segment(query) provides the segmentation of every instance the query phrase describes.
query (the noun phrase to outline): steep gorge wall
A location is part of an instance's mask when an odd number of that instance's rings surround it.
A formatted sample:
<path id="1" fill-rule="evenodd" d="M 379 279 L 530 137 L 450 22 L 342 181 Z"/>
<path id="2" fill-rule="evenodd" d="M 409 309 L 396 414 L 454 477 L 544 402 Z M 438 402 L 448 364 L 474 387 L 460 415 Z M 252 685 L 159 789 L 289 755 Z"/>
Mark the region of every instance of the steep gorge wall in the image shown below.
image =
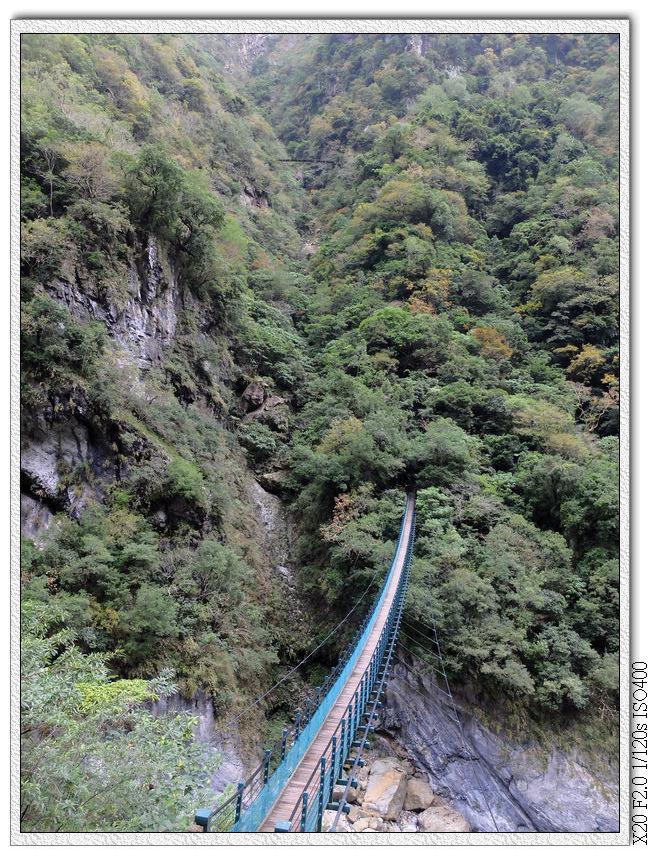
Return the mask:
<path id="1" fill-rule="evenodd" d="M 262 727 L 257 724 L 257 734 L 250 734 L 259 716 L 259 709 L 243 713 L 241 719 L 216 719 L 213 699 L 200 689 L 190 698 L 176 695 L 162 699 L 151 707 L 155 717 L 168 713 L 186 712 L 197 718 L 195 737 L 199 741 L 209 744 L 221 757 L 219 768 L 210 781 L 215 797 L 231 785 L 243 780 L 257 767 L 260 758 L 250 743 L 252 737 L 254 746 L 262 747 L 268 743 L 259 739 Z M 279 582 L 283 596 L 287 628 L 297 633 L 303 629 L 307 615 L 300 595 L 291 557 L 292 540 L 295 529 L 286 508 L 278 497 L 264 490 L 254 478 L 250 476 L 246 493 L 253 526 L 253 534 L 260 548 L 263 562 L 262 567 L 269 579 Z M 245 735 L 248 745 L 242 740 Z"/>
<path id="2" fill-rule="evenodd" d="M 132 249 L 119 297 L 112 297 L 97 287 L 94 282 L 86 279 L 76 270 L 73 279 L 55 278 L 48 287 L 52 296 L 65 305 L 76 318 L 90 318 L 104 322 L 110 336 L 142 370 L 163 359 L 163 350 L 170 345 L 176 332 L 181 305 L 181 291 L 176 270 L 152 235 L 143 249 Z M 184 301 L 190 300 L 186 294 Z"/>
<path id="3" fill-rule="evenodd" d="M 96 418 L 87 395 L 75 390 L 58 393 L 40 410 L 25 412 L 22 418 L 21 441 L 21 501 L 22 533 L 31 539 L 48 526 L 54 513 L 62 510 L 78 517 L 87 501 L 102 501 L 105 486 L 124 476 L 134 452 L 147 446 L 145 441 L 137 439 L 127 448 L 122 441 L 120 423 Z M 110 357 L 133 393 L 145 394 L 140 372 L 160 365 L 166 349 L 171 346 L 177 334 L 180 314 L 189 308 L 200 318 L 200 308 L 190 293 L 182 294 L 175 268 L 152 236 L 143 248 L 135 247 L 132 251 L 119 297 L 111 296 L 86 273 L 66 271 L 46 285 L 47 292 L 68 310 L 76 321 L 102 321 L 111 340 Z"/>
<path id="4" fill-rule="evenodd" d="M 517 743 L 479 721 L 469 700 L 456 702 L 463 735 L 459 731 L 453 711 L 434 674 L 414 673 L 413 660 L 397 657 L 378 728 L 390 736 L 395 750 L 408 758 L 418 769 L 426 774 L 435 793 L 449 803 L 467 819 L 474 832 L 618 832 L 618 786 L 617 767 L 609 766 L 610 771 L 594 770 L 585 754 L 545 748 L 532 741 Z"/>

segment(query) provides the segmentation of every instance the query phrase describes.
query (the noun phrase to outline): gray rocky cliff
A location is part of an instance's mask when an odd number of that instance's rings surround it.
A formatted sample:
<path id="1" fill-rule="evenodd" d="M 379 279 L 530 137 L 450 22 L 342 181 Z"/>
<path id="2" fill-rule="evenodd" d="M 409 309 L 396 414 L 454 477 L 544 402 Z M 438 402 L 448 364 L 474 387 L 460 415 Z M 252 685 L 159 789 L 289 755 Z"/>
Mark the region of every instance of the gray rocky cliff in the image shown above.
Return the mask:
<path id="1" fill-rule="evenodd" d="M 287 518 L 286 510 L 280 499 L 263 488 L 256 480 L 252 479 L 250 485 L 250 493 L 253 504 L 253 512 L 258 531 L 257 537 L 269 563 L 275 570 L 290 591 L 295 589 L 295 579 L 291 570 L 290 554 L 291 546 L 291 528 Z"/>
<path id="2" fill-rule="evenodd" d="M 120 469 L 108 430 L 97 428 L 87 401 L 82 394 L 60 394 L 38 418 L 24 418 L 21 437 L 21 531 L 27 538 L 34 538 L 48 526 L 54 513 L 62 511 L 78 516 L 87 502 L 102 499 L 104 486 L 114 480 Z"/>
<path id="3" fill-rule="evenodd" d="M 53 297 L 65 304 L 76 318 L 90 318 L 104 322 L 110 336 L 140 368 L 145 369 L 161 360 L 163 349 L 170 345 L 176 332 L 181 303 L 181 294 L 175 269 L 167 259 L 154 238 L 150 236 L 145 248 L 131 255 L 123 274 L 124 279 L 118 290 L 108 293 L 87 276 L 77 272 L 69 279 L 60 278 L 52 281 L 48 288 Z"/>
<path id="4" fill-rule="evenodd" d="M 215 794 L 215 801 L 218 794 L 222 793 L 229 785 L 234 784 L 246 777 L 248 773 L 248 768 L 241 756 L 243 750 L 237 726 L 232 724 L 226 732 L 217 733 L 216 729 L 213 700 L 199 689 L 192 698 L 186 698 L 178 694 L 160 698 L 157 702 L 152 704 L 152 713 L 154 717 L 159 717 L 167 713 L 175 714 L 185 712 L 196 718 L 198 722 L 195 731 L 195 740 L 205 743 L 222 757 L 217 771 L 210 779 L 211 786 Z"/>
<path id="5" fill-rule="evenodd" d="M 474 832 L 617 832 L 619 823 L 617 767 L 612 766 L 609 773 L 595 772 L 582 753 L 543 749 L 535 742 L 516 743 L 478 721 L 469 702 L 457 702 L 460 730 L 454 712 L 434 675 L 414 673 L 413 659 L 396 658 L 377 729 L 389 735 L 395 747 L 419 770 L 425 773 L 434 792 L 465 817 Z"/>
<path id="6" fill-rule="evenodd" d="M 47 528 L 54 513 L 62 510 L 77 517 L 89 501 L 102 501 L 104 488 L 126 470 L 130 456 L 119 444 L 119 429 L 98 427 L 88 400 L 83 393 L 72 390 L 57 395 L 37 413 L 23 417 L 21 436 L 21 503 L 22 533 L 29 538 L 35 538 Z M 66 276 L 53 280 L 46 287 L 50 294 L 69 309 L 74 318 L 99 320 L 105 324 L 112 343 L 111 351 L 115 362 L 135 392 L 139 387 L 140 371 L 160 363 L 166 347 L 170 346 L 176 334 L 181 306 L 192 299 L 182 300 L 176 273 L 152 237 L 143 248 L 132 254 L 125 270 L 123 283 L 111 294 L 102 289 L 86 274 L 66 269 Z M 135 435 L 135 449 L 143 445 Z"/>

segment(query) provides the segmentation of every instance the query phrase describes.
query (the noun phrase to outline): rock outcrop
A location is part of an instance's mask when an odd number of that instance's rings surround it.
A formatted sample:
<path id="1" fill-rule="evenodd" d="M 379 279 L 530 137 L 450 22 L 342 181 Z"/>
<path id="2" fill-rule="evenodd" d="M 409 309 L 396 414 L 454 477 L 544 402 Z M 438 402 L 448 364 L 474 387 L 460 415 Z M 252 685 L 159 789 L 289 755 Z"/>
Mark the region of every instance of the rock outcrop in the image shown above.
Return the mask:
<path id="1" fill-rule="evenodd" d="M 87 502 L 102 500 L 104 487 L 112 481 L 119 470 L 114 452 L 105 430 L 99 429 L 93 420 L 88 402 L 83 394 L 60 394 L 53 404 L 48 404 L 47 411 L 37 418 L 23 418 L 23 433 L 21 437 L 21 530 L 26 537 L 34 538 L 48 526 L 54 513 L 65 511 L 77 517 Z"/>
<path id="2" fill-rule="evenodd" d="M 139 368 L 146 369 L 162 361 L 164 349 L 171 344 L 176 332 L 180 305 L 180 293 L 177 276 L 162 254 L 154 238 L 150 237 L 144 250 L 131 258 L 124 274 L 124 285 L 120 287 L 119 296 L 109 296 L 89 279 L 83 282 L 80 274 L 76 274 L 76 280 L 59 278 L 46 287 L 56 299 L 65 304 L 74 316 L 79 319 L 90 318 L 104 322 L 111 337 Z"/>
<path id="3" fill-rule="evenodd" d="M 151 704 L 151 711 L 154 717 L 159 717 L 167 713 L 174 714 L 185 712 L 197 718 L 198 722 L 194 734 L 197 741 L 209 744 L 212 749 L 220 754 L 221 760 L 217 771 L 210 779 L 210 785 L 216 796 L 225 790 L 229 784 L 235 784 L 247 775 L 250 769 L 240 757 L 243 750 L 236 724 L 229 727 L 227 732 L 215 737 L 215 721 L 214 708 L 211 698 L 199 689 L 192 698 L 185 698 L 177 694 L 162 697 L 156 702 Z"/>
<path id="4" fill-rule="evenodd" d="M 257 420 L 267 425 L 270 429 L 282 433 L 287 433 L 289 426 L 289 408 L 285 398 L 271 392 L 267 381 L 263 379 L 255 379 L 246 388 L 240 399 L 240 404 L 245 416 L 243 420 L 244 424 Z"/>
<path id="5" fill-rule="evenodd" d="M 394 821 L 398 819 L 404 805 L 407 788 L 407 771 L 405 766 L 395 759 L 391 758 L 382 758 L 372 764 L 363 801 L 363 809 L 373 816 L 377 816 L 387 821 Z"/>
<path id="6" fill-rule="evenodd" d="M 387 696 L 377 729 L 387 732 L 415 767 L 426 775 L 434 793 L 462 815 L 474 832 L 618 832 L 618 804 L 617 767 L 612 766 L 610 774 L 598 773 L 579 752 L 545 751 L 533 742 L 515 743 L 479 722 L 470 705 L 457 701 L 461 732 L 434 675 L 418 675 L 413 672 L 414 659 L 409 658 L 408 665 L 395 658 L 394 675 L 386 689 Z M 449 816 L 439 810 L 422 819 L 429 825 Z M 444 831 L 468 831 L 464 829 L 448 829 Z M 441 808 L 435 801 L 431 808 Z"/>
<path id="7" fill-rule="evenodd" d="M 471 830 L 469 824 L 459 812 L 434 794 L 428 782 L 409 761 L 392 756 L 380 756 L 386 749 L 385 740 L 378 736 L 374 741 L 365 766 L 357 771 L 358 788 L 349 788 L 346 799 L 351 805 L 348 815 L 340 814 L 335 831 L 360 833 L 467 832 Z M 329 831 L 334 822 L 334 812 L 325 812 L 322 831 Z M 334 788 L 334 802 L 340 801 L 345 792 L 345 786 L 339 785 Z"/>

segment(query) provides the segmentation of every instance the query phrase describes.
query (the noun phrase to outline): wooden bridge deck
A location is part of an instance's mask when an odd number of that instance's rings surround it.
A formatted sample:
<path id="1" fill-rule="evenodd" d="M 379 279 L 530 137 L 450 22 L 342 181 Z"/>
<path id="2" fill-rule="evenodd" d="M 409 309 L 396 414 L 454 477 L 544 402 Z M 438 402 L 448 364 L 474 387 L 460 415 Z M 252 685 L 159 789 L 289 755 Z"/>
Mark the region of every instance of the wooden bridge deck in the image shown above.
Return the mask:
<path id="1" fill-rule="evenodd" d="M 315 738 L 291 776 L 278 798 L 257 831 L 262 832 L 274 832 L 277 821 L 288 821 L 312 773 L 322 757 L 354 694 L 372 657 L 388 615 L 397 589 L 405 559 L 414 512 L 414 497 L 408 497 L 406 524 L 391 581 L 383 604 L 376 621 L 368 636 L 366 643 L 338 698 L 316 734 Z"/>

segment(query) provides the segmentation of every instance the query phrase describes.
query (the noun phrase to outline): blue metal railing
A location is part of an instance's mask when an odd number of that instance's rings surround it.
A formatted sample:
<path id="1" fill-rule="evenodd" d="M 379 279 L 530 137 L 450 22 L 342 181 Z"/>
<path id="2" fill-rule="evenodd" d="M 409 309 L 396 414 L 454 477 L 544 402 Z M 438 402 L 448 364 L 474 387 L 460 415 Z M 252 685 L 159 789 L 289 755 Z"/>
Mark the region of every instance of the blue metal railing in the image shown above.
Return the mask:
<path id="1" fill-rule="evenodd" d="M 380 699 L 384 685 L 390 669 L 390 663 L 400 627 L 403 606 L 409 582 L 416 520 L 414 514 L 410 531 L 406 555 L 399 582 L 388 617 L 372 657 L 337 727 L 307 783 L 288 821 L 280 823 L 276 826 L 275 832 L 321 832 L 323 811 L 327 809 L 338 811 L 330 831 L 335 831 L 340 815 L 351 810 L 346 800 L 349 789 L 357 783 L 355 776 L 356 770 L 364 765 L 362 757 L 365 748 L 369 747 L 368 736 L 373 731 L 372 722 L 378 717 L 377 710 L 381 705 Z M 335 786 L 343 787 L 338 805 L 333 800 Z M 353 750 L 358 751 L 353 759 L 348 757 Z"/>
<path id="2" fill-rule="evenodd" d="M 200 809 L 195 816 L 196 823 L 202 826 L 204 832 L 252 832 L 258 828 L 307 750 L 320 726 L 336 701 L 359 657 L 380 611 L 392 580 L 407 523 L 409 496 L 405 507 L 395 555 L 381 592 L 337 664 L 326 677 L 322 687 L 317 689 L 313 707 L 309 703 L 306 713 L 297 712 L 296 723 L 291 731 L 285 730 L 281 741 L 266 751 L 264 760 L 247 780 L 239 783 L 237 791 L 214 809 Z M 378 671 L 377 648 L 367 672 Z M 414 520 L 409 537 L 407 559 L 410 565 Z M 271 761 L 276 759 L 280 761 L 274 772 L 270 772 Z M 380 645 L 384 639 L 385 627 L 380 638 Z M 395 606 L 395 598 L 391 608 L 391 617 Z M 339 741 L 338 750 L 345 744 Z M 405 564 L 400 583 L 406 569 Z M 350 738 L 346 733 L 346 742 Z"/>

